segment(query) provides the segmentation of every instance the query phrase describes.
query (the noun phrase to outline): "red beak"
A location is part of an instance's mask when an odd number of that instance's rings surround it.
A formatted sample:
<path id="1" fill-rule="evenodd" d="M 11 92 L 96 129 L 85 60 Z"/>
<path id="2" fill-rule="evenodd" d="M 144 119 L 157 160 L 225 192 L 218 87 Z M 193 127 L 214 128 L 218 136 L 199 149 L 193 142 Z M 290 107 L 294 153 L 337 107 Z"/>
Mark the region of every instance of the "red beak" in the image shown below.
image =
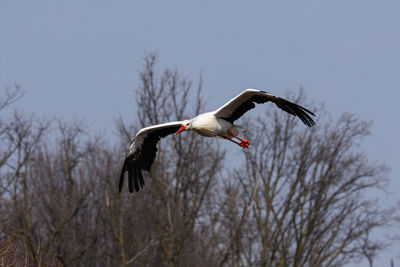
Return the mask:
<path id="1" fill-rule="evenodd" d="M 185 130 L 185 125 L 182 125 L 179 129 L 175 134 L 176 135 L 180 133 Z"/>

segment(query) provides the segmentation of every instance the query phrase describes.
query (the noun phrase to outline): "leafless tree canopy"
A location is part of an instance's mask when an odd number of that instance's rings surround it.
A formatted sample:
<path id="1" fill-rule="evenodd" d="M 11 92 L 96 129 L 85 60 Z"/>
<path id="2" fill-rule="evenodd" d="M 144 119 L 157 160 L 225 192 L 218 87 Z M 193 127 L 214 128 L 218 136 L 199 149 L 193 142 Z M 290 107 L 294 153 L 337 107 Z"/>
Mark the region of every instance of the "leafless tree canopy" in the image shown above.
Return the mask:
<path id="1" fill-rule="evenodd" d="M 293 117 L 273 107 L 268 107 L 269 112 L 262 117 L 247 121 L 248 134 L 251 141 L 251 150 L 242 152 L 238 147 L 231 147 L 228 153 L 242 153 L 243 164 L 234 168 L 219 145 L 224 140 L 216 140 L 191 133 L 167 137 L 160 142 L 157 157 L 149 173 L 144 172 L 146 187 L 138 193 L 116 192 L 119 173 L 129 143 L 141 127 L 176 120 L 182 120 L 204 111 L 204 105 L 201 95 L 202 82 L 195 86 L 177 70 L 167 69 L 160 73 L 157 69 L 157 56 L 148 53 L 144 59 L 144 66 L 139 75 L 140 81 L 135 94 L 138 117 L 127 123 L 122 116 L 116 120 L 117 141 L 112 142 L 88 129 L 83 121 L 68 121 L 48 118 L 40 119 L 32 115 L 12 111 L 12 105 L 22 94 L 18 86 L 2 92 L 0 102 L 0 266 L 138 266 L 339 266 L 363 257 L 371 264 L 384 245 L 372 232 L 387 225 L 392 217 L 368 193 L 385 187 L 387 170 L 384 166 L 370 162 L 361 147 L 363 139 L 369 135 L 370 125 L 347 113 L 334 120 L 322 115 L 328 112 L 321 108 L 314 108 L 319 117 L 315 128 L 301 127 Z M 302 90 L 298 97 L 288 96 L 293 100 L 303 103 L 308 101 Z"/>

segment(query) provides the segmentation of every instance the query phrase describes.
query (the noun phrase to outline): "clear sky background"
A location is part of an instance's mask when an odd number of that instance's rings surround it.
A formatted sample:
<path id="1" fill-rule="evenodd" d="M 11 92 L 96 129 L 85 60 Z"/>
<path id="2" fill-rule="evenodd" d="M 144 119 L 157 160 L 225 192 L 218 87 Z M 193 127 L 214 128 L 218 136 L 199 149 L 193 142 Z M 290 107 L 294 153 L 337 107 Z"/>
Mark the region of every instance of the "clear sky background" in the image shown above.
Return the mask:
<path id="1" fill-rule="evenodd" d="M 385 200 L 388 205 L 400 201 L 400 166 L 399 162 L 400 136 L 399 102 L 400 96 L 400 1 L 345 0 L 283 1 L 65 1 L 22 1 L 0 0 L 0 89 L 19 83 L 26 93 L 18 106 L 27 112 L 33 111 L 38 115 L 56 115 L 67 119 L 76 117 L 85 119 L 95 128 L 111 133 L 114 126 L 113 120 L 120 113 L 127 119 L 135 119 L 135 104 L 133 90 L 138 83 L 137 71 L 142 67 L 144 51 L 156 51 L 160 57 L 160 66 L 177 68 L 187 77 L 197 82 L 202 71 L 204 80 L 204 98 L 210 101 L 206 107 L 213 110 L 246 88 L 257 88 L 281 95 L 289 89 L 294 91 L 303 86 L 309 99 L 319 103 L 325 103 L 329 112 L 336 115 L 346 112 L 355 113 L 360 119 L 373 121 L 372 136 L 362 144 L 372 161 L 384 162 L 392 168 L 390 174 L 392 195 Z M 381 257 L 377 266 L 389 266 L 389 259 L 400 255 L 398 244 Z M 400 265 L 399 257 L 394 262 Z"/>

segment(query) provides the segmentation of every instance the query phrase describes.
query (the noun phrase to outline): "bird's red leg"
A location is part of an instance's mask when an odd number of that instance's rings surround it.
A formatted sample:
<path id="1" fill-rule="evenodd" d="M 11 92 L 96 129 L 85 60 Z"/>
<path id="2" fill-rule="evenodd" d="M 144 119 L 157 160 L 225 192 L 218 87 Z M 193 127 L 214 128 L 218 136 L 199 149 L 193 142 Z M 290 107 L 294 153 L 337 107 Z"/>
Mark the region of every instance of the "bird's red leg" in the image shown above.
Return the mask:
<path id="1" fill-rule="evenodd" d="M 237 139 L 241 141 L 241 143 L 247 144 L 251 144 L 250 143 L 249 141 L 244 139 L 245 138 L 241 138 L 235 137 Z"/>
<path id="2" fill-rule="evenodd" d="M 244 139 L 245 138 L 239 138 L 234 135 L 230 129 L 227 132 L 228 134 L 234 138 L 239 139 L 237 140 L 241 141 L 241 143 L 237 143 L 230 139 L 229 140 L 243 147 L 245 147 L 249 148 L 248 145 L 249 147 L 250 143 L 249 141 Z"/>
<path id="3" fill-rule="evenodd" d="M 226 139 L 244 148 L 245 148 L 249 149 L 249 145 L 248 144 L 243 142 L 239 143 L 229 138 L 225 137 L 224 138 Z"/>

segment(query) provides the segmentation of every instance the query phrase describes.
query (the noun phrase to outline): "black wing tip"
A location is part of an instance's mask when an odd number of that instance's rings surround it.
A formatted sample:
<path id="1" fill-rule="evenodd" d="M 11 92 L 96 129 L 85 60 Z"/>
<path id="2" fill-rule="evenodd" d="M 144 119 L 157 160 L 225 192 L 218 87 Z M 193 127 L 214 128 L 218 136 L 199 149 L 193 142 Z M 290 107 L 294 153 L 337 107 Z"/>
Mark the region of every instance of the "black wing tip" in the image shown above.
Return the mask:
<path id="1" fill-rule="evenodd" d="M 119 185 L 119 193 L 123 192 L 122 191 L 123 186 L 125 178 L 125 172 L 128 172 L 128 184 L 129 192 L 132 193 L 135 191 L 138 192 L 145 185 L 142 173 L 142 168 L 138 167 L 135 160 L 130 158 L 131 157 L 127 157 L 124 162 L 124 164 L 121 171 Z"/>
<path id="2" fill-rule="evenodd" d="M 315 120 L 314 122 L 313 118 L 309 115 L 316 116 L 314 113 L 307 109 L 299 105 L 279 97 L 277 97 L 277 101 L 275 102 L 280 108 L 293 115 L 299 117 L 302 122 L 307 126 L 311 128 L 315 125 Z"/>
<path id="3" fill-rule="evenodd" d="M 315 126 L 315 122 L 311 116 L 309 115 L 316 116 L 314 113 L 307 109 L 303 107 L 296 104 L 294 104 L 298 107 L 298 111 L 296 114 L 303 122 L 306 125 L 311 128 L 311 127 Z"/>

